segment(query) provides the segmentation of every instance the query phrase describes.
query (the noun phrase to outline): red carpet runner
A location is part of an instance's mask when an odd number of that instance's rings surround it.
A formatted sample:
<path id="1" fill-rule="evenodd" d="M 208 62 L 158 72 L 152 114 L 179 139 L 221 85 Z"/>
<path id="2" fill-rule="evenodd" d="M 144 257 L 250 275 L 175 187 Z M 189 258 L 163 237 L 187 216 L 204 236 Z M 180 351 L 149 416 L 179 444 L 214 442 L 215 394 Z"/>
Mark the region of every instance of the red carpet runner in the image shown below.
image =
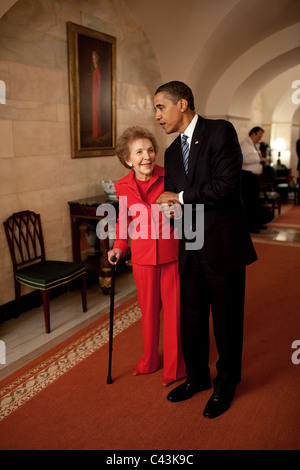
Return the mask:
<path id="1" fill-rule="evenodd" d="M 282 227 L 288 227 L 298 229 L 300 229 L 300 205 L 296 205 L 298 206 L 293 206 L 286 212 L 280 215 L 274 219 L 268 224 L 269 226 Z"/>
<path id="2" fill-rule="evenodd" d="M 0 383 L 0 449 L 61 449 L 148 450 L 249 449 L 282 449 L 295 450 L 300 448 L 300 409 L 299 400 L 300 378 L 300 364 L 292 363 L 292 356 L 300 359 L 300 352 L 292 348 L 292 343 L 300 338 L 299 293 L 300 265 L 300 247 L 255 243 L 260 261 L 248 267 L 245 321 L 244 376 L 229 411 L 215 420 L 207 420 L 202 415 L 205 404 L 211 394 L 211 390 L 197 394 L 191 400 L 176 404 L 167 401 L 166 396 L 170 389 L 161 386 L 162 369 L 153 374 L 134 377 L 132 372 L 142 348 L 140 313 L 136 301 L 117 309 L 113 357 L 113 385 L 106 385 L 108 350 L 107 344 L 108 319 L 100 320 L 55 349 Z M 212 336 L 211 347 L 211 367 L 213 377 L 215 373 L 214 366 L 217 356 Z"/>

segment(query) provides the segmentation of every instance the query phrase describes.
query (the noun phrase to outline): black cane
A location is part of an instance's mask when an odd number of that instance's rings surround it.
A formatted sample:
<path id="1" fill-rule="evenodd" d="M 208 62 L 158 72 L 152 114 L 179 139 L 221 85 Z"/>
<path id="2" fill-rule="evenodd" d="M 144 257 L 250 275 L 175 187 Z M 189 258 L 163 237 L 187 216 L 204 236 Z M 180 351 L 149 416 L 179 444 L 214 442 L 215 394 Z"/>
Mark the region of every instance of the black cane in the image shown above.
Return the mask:
<path id="1" fill-rule="evenodd" d="M 107 384 L 112 384 L 113 382 L 111 375 L 112 354 L 113 346 L 113 333 L 114 311 L 114 301 L 115 279 L 115 272 L 116 266 L 112 265 L 111 287 L 110 308 L 110 316 L 109 337 L 109 358 L 108 369 Z M 118 260 L 117 259 L 114 255 L 111 259 L 112 262 L 116 262 Z"/>

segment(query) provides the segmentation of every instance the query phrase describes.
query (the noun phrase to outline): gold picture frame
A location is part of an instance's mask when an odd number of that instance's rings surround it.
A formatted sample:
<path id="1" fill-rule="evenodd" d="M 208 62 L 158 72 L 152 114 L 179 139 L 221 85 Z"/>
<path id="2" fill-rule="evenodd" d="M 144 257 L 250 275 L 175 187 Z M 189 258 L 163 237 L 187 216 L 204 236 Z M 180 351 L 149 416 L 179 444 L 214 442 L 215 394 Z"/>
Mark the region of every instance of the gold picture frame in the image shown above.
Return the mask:
<path id="1" fill-rule="evenodd" d="M 69 22 L 67 23 L 68 43 L 69 71 L 70 118 L 71 136 L 71 150 L 73 158 L 82 157 L 95 157 L 115 155 L 116 123 L 116 38 L 112 36 Z"/>

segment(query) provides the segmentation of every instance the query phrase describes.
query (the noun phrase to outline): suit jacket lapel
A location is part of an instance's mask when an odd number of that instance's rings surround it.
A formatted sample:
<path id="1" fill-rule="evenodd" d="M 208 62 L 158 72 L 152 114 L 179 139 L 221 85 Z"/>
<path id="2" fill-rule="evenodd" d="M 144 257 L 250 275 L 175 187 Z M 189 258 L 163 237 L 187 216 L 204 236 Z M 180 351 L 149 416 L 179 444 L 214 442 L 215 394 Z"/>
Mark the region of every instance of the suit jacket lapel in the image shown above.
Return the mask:
<path id="1" fill-rule="evenodd" d="M 192 182 L 192 179 L 196 164 L 200 151 L 204 137 L 205 123 L 204 119 L 200 116 L 198 116 L 198 120 L 192 137 L 192 140 L 190 148 L 189 158 L 188 181 L 189 186 Z"/>

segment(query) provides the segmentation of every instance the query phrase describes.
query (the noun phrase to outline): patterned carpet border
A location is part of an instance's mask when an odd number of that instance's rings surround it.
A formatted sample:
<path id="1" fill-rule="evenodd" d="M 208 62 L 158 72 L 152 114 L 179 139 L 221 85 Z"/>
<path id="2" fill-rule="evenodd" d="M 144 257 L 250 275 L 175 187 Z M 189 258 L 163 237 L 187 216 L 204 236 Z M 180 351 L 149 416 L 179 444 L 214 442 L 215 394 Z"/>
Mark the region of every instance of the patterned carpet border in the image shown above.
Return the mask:
<path id="1" fill-rule="evenodd" d="M 21 406 L 78 364 L 99 349 L 109 341 L 109 318 L 84 334 L 54 354 L 23 374 L 1 389 L 0 390 L 0 421 L 15 411 Z M 119 334 L 141 318 L 141 314 L 137 299 L 135 301 L 122 309 L 114 317 L 114 337 Z"/>

